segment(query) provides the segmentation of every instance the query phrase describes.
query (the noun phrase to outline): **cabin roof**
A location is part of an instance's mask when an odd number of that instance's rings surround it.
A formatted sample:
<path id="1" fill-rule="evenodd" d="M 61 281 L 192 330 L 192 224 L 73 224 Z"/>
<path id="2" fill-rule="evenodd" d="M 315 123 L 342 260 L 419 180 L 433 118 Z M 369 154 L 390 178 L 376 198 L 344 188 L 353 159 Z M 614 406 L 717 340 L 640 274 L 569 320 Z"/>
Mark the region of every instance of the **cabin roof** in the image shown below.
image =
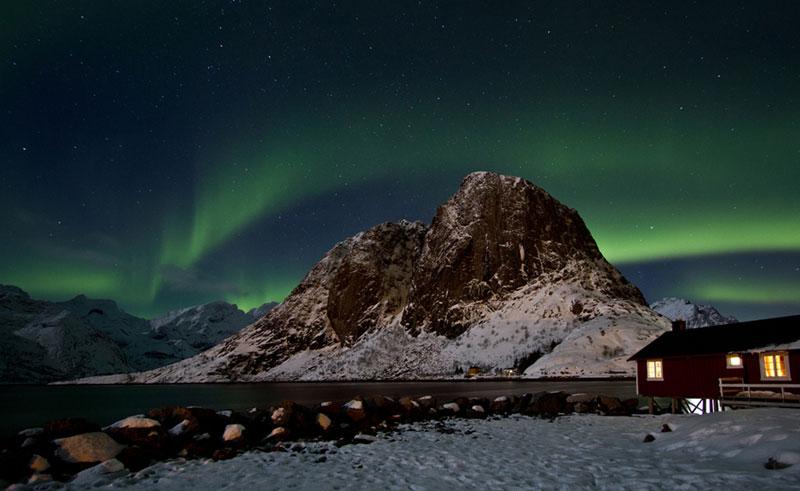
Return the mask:
<path id="1" fill-rule="evenodd" d="M 759 320 L 676 331 L 670 331 L 663 334 L 629 358 L 629 360 L 675 356 L 698 355 L 755 351 L 762 349 L 800 349 L 800 315 Z"/>

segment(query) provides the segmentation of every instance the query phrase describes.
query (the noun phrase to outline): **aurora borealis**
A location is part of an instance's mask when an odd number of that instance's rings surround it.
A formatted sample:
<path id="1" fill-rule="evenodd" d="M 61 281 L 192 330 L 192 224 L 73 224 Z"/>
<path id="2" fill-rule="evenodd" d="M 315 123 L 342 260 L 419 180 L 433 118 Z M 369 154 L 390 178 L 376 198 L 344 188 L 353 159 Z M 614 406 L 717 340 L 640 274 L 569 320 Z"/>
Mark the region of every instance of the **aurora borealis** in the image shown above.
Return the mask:
<path id="1" fill-rule="evenodd" d="M 334 243 L 377 223 L 405 218 L 430 222 L 437 206 L 455 191 L 462 175 L 475 170 L 491 170 L 526 177 L 581 213 L 604 254 L 653 300 L 669 294 L 709 303 L 743 319 L 800 312 L 800 5 L 792 2 L 712 2 L 679 6 L 671 3 L 469 2 L 128 2 L 4 2 L 0 10 L 0 283 L 14 284 L 41 298 L 64 299 L 79 293 L 116 299 L 125 309 L 142 316 L 222 298 L 247 309 L 284 296 Z"/>

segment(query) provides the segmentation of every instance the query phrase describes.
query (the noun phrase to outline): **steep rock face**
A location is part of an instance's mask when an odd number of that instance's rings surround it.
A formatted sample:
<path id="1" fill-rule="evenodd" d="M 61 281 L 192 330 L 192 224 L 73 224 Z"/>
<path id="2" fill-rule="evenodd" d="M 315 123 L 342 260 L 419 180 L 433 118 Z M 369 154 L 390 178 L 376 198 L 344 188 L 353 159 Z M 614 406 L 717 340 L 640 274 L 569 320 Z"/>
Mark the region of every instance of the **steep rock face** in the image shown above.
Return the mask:
<path id="1" fill-rule="evenodd" d="M 739 322 L 736 318 L 731 316 L 725 316 L 712 306 L 708 305 L 695 304 L 685 299 L 669 297 L 655 302 L 651 304 L 650 308 L 671 320 L 684 320 L 688 328 L 698 328 Z"/>
<path id="2" fill-rule="evenodd" d="M 421 249 L 426 229 L 422 224 L 385 223 L 351 239 L 353 246 L 332 275 L 330 289 L 334 294 L 328 296 L 327 311 L 332 328 L 341 342 L 349 345 L 363 334 L 378 325 L 383 320 L 389 319 L 400 313 L 407 303 L 414 265 Z"/>
<path id="3" fill-rule="evenodd" d="M 209 370 L 211 379 L 236 379 L 261 373 L 281 363 L 293 354 L 308 349 L 319 349 L 335 344 L 347 344 L 368 330 L 381 325 L 401 311 L 408 293 L 414 258 L 418 255 L 425 229 L 421 223 L 402 222 L 382 224 L 339 243 L 316 264 L 283 303 L 271 310 L 266 316 L 222 344 L 163 373 L 171 381 L 169 373 L 182 374 L 194 363 Z"/>
<path id="4" fill-rule="evenodd" d="M 594 288 L 612 296 L 644 304 L 644 298 L 636 287 L 629 283 L 603 259 L 591 235 L 576 211 L 563 205 L 543 190 L 524 179 L 482 172 L 468 175 L 463 181 L 458 192 L 439 208 L 428 233 L 414 276 L 410 304 L 403 317 L 403 324 L 413 329 L 427 328 L 452 338 L 461 334 L 486 312 L 486 301 L 505 298 L 509 293 L 547 273 L 562 271 L 570 263 L 585 261 L 604 273 L 596 279 Z"/>
<path id="5" fill-rule="evenodd" d="M 316 380 L 367 378 L 431 378 L 456 376 L 472 365 L 492 374 L 513 365 L 529 375 L 610 376 L 633 373 L 625 358 L 669 327 L 667 320 L 648 309 L 639 291 L 605 260 L 578 214 L 524 179 L 476 172 L 465 178 L 458 192 L 439 209 L 430 229 L 415 223 L 383 224 L 339 243 L 318 262 L 284 302 L 254 324 L 210 350 L 170 366 L 136 375 L 133 382 L 172 382 L 293 379 Z"/>

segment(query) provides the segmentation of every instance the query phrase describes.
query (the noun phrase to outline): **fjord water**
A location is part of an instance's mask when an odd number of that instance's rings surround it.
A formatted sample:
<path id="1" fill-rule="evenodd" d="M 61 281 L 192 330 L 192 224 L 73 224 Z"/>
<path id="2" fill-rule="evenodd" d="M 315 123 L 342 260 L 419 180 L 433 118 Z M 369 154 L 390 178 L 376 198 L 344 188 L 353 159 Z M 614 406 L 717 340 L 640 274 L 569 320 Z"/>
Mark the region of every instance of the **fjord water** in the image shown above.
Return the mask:
<path id="1" fill-rule="evenodd" d="M 143 413 L 152 408 L 169 405 L 194 405 L 217 409 L 246 410 L 250 408 L 267 406 L 288 399 L 308 406 L 328 400 L 343 401 L 358 395 L 367 396 L 381 394 L 394 397 L 432 395 L 442 399 L 460 397 L 492 397 L 530 392 L 562 390 L 574 393 L 581 392 L 598 393 L 624 398 L 635 396 L 635 383 L 631 381 L 537 381 L 507 380 L 466 381 L 356 382 L 213 384 L 125 385 L 56 385 L 50 386 L 10 385 L 0 386 L 0 436 L 4 436 L 28 427 L 40 426 L 48 420 L 66 417 L 82 417 L 105 426 L 125 416 Z"/>

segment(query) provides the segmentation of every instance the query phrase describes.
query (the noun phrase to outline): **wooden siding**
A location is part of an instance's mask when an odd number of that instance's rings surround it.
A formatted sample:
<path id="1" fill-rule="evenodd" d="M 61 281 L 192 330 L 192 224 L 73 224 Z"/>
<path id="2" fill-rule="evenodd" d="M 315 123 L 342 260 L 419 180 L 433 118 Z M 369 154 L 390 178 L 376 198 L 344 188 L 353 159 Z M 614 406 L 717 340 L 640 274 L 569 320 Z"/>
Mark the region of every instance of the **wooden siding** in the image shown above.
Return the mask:
<path id="1" fill-rule="evenodd" d="M 770 381 L 761 379 L 760 355 L 756 353 L 742 353 L 743 368 L 727 368 L 726 354 L 685 356 L 661 358 L 663 381 L 647 381 L 647 360 L 643 359 L 637 361 L 638 390 L 640 395 L 647 396 L 687 398 L 719 398 L 719 377 L 741 377 L 744 383 L 785 383 L 800 383 L 800 351 L 789 351 L 789 370 L 792 381 L 780 380 Z"/>

